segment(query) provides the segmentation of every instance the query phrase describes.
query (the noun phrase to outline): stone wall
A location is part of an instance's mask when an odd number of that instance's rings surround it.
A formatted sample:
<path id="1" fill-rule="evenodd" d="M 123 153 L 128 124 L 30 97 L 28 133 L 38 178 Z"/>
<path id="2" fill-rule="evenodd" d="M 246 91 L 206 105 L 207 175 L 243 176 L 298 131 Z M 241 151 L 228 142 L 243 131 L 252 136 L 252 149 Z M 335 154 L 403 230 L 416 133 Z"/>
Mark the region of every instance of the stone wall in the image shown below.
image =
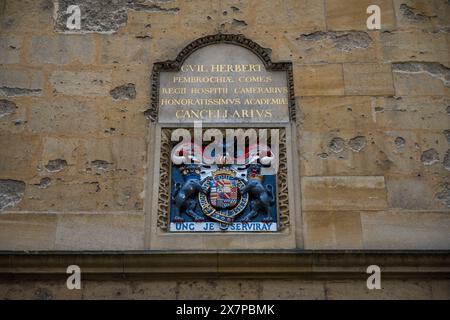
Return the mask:
<path id="1" fill-rule="evenodd" d="M 367 290 L 364 281 L 354 280 L 342 280 L 328 281 L 324 280 L 286 279 L 261 280 L 251 279 L 213 279 L 198 279 L 170 280 L 141 280 L 101 281 L 89 280 L 83 282 L 82 290 L 67 290 L 63 279 L 50 279 L 32 280 L 28 279 L 0 281 L 0 296 L 7 299 L 44 300 L 62 299 L 66 300 L 77 299 L 95 300 L 114 299 L 132 299 L 143 300 L 147 299 L 212 300 L 293 300 L 325 300 L 354 299 L 358 300 L 375 299 L 428 299 L 445 300 L 449 298 L 448 289 L 450 285 L 449 280 L 428 280 L 420 279 L 408 280 L 392 279 L 384 281 L 383 290 Z"/>
<path id="2" fill-rule="evenodd" d="M 450 249 L 450 243 L 450 61 L 449 50 L 450 6 L 447 0 L 248 0 L 143 1 L 137 0 L 79 1 L 82 12 L 82 30 L 66 30 L 66 7 L 78 1 L 24 0 L 0 0 L 0 211 L 0 250 L 118 250 L 147 248 L 149 212 L 145 210 L 145 188 L 155 187 L 146 178 L 148 145 L 152 138 L 148 131 L 149 121 L 144 115 L 150 101 L 150 76 L 153 63 L 174 58 L 189 43 L 202 36 L 220 33 L 242 34 L 271 51 L 273 61 L 293 61 L 300 154 L 301 206 L 299 249 Z M 382 31 L 366 31 L 366 9 L 373 3 L 382 8 Z"/>

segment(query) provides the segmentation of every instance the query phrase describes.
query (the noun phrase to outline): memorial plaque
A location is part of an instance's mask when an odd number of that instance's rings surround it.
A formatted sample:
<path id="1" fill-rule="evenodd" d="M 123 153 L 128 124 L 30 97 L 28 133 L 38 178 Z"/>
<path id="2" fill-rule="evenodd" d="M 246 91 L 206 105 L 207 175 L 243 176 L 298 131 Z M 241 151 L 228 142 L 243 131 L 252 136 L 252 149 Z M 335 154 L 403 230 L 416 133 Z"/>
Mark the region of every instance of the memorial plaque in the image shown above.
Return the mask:
<path id="1" fill-rule="evenodd" d="M 163 123 L 183 123 L 197 121 L 202 121 L 206 123 L 268 123 L 272 122 L 285 123 L 289 122 L 289 92 L 287 82 L 287 76 L 285 71 L 267 71 L 260 58 L 246 48 L 231 44 L 214 44 L 195 51 L 186 59 L 178 72 L 161 72 L 160 76 L 159 97 L 159 121 Z"/>
<path id="2" fill-rule="evenodd" d="M 279 232 L 289 224 L 289 211 L 287 162 L 287 130 L 295 116 L 292 87 L 292 67 L 290 63 L 272 63 L 265 50 L 249 40 L 239 36 L 219 35 L 200 39 L 185 48 L 175 60 L 155 64 L 153 76 L 152 108 L 147 113 L 153 121 L 157 121 L 161 131 L 161 156 L 158 223 L 166 231 L 179 233 L 200 232 Z"/>

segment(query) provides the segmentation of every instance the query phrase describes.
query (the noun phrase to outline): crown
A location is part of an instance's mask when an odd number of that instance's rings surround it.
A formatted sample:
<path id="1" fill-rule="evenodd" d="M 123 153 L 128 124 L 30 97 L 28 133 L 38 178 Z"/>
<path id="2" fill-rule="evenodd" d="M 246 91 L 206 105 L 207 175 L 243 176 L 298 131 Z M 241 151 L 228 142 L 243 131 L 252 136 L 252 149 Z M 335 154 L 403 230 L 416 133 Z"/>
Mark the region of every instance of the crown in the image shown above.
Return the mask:
<path id="1" fill-rule="evenodd" d="M 237 176 L 236 175 L 236 172 L 235 172 L 231 170 L 223 169 L 220 169 L 216 170 L 213 174 L 214 176 L 221 175 L 229 175 L 233 177 Z"/>

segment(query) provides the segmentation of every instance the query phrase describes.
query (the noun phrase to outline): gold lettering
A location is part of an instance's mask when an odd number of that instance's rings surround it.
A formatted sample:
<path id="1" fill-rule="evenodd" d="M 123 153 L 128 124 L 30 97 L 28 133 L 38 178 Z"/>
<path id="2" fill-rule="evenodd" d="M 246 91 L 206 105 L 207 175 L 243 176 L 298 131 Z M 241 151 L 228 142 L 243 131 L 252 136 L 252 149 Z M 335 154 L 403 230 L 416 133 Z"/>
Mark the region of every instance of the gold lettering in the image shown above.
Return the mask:
<path id="1" fill-rule="evenodd" d="M 262 65 L 258 64 L 238 64 L 234 65 L 211 65 L 211 72 L 223 73 L 238 72 L 262 72 Z"/>

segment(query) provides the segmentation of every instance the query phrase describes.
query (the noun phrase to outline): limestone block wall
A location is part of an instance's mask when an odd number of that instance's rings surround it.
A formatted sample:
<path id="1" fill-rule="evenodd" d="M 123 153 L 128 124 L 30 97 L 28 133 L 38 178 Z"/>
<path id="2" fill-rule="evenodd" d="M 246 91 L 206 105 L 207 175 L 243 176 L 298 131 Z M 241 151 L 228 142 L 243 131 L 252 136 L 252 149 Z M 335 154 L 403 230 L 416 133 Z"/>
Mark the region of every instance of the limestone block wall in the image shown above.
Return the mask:
<path id="1" fill-rule="evenodd" d="M 294 68 L 302 207 L 298 235 L 301 249 L 450 249 L 450 215 L 450 3 L 445 0 L 176 0 L 154 1 L 0 0 L 0 250 L 120 250 L 149 248 L 149 214 L 145 207 L 145 188 L 156 188 L 146 179 L 148 147 L 152 140 L 144 113 L 150 102 L 150 76 L 153 63 L 174 58 L 187 44 L 205 35 L 221 33 L 242 34 L 271 51 L 272 61 L 292 61 Z M 68 4 L 80 4 L 83 27 L 79 31 L 66 29 Z M 366 8 L 372 4 L 380 5 L 382 30 L 368 32 Z"/>

